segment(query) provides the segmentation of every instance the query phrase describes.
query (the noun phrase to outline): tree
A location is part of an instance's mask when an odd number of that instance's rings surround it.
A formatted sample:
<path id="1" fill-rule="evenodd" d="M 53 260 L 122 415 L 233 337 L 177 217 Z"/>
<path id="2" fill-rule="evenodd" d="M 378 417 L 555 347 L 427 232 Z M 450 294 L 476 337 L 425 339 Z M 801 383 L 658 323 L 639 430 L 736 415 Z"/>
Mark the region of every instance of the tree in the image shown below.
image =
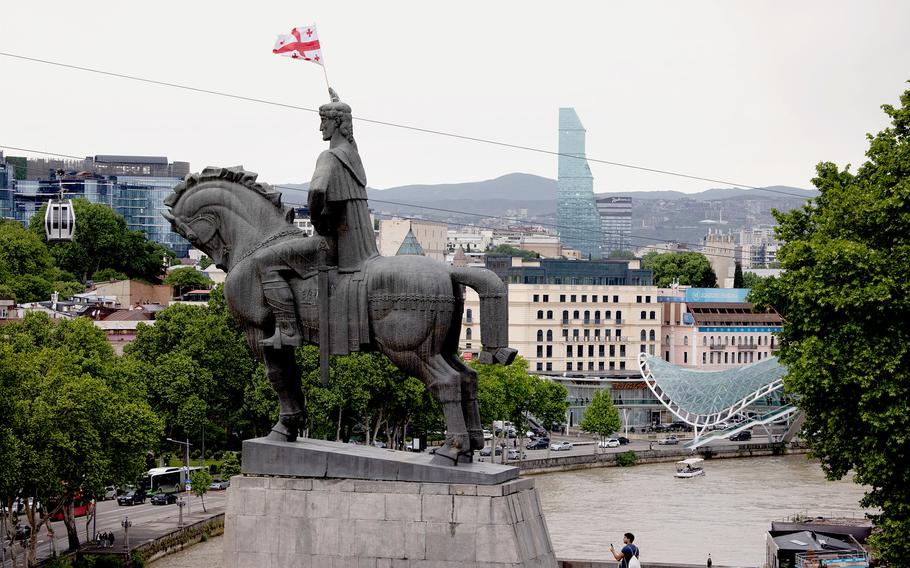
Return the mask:
<path id="1" fill-rule="evenodd" d="M 614 405 L 610 394 L 606 389 L 595 391 L 592 401 L 586 409 L 580 425 L 580 430 L 598 435 L 602 444 L 612 433 L 620 429 L 621 423 L 620 417 L 618 411 Z"/>
<path id="2" fill-rule="evenodd" d="M 854 482 L 870 487 L 860 504 L 881 510 L 874 518 L 881 532 L 871 537 L 878 560 L 892 566 L 904 565 L 910 554 L 910 478 L 906 460 L 910 452 L 910 332 L 905 322 L 910 318 L 910 282 L 906 276 L 910 258 L 910 90 L 900 95 L 901 107 L 882 106 L 892 124 L 874 136 L 868 135 L 867 161 L 854 174 L 831 163 L 819 163 L 813 183 L 822 194 L 801 209 L 785 213 L 776 212 L 778 237 L 785 242 L 778 257 L 785 271 L 780 277 L 766 279 L 753 290 L 750 299 L 760 306 L 774 306 L 785 319 L 778 357 L 787 367 L 785 385 L 807 417 L 802 433 L 830 479 L 838 479 L 855 471 Z"/>
<path id="3" fill-rule="evenodd" d="M 182 267 L 175 269 L 168 274 L 163 283 L 166 285 L 173 286 L 177 292 L 176 296 L 181 297 L 185 292 L 187 288 L 192 289 L 207 288 L 213 283 L 204 274 L 192 267 Z"/>
<path id="4" fill-rule="evenodd" d="M 735 266 L 733 288 L 744 288 L 744 277 L 742 267 L 740 263 L 736 261 Z"/>
<path id="5" fill-rule="evenodd" d="M 755 288 L 764 278 L 752 272 L 744 272 L 743 277 L 742 288 L 749 288 L 747 289 Z"/>
<path id="6" fill-rule="evenodd" d="M 671 285 L 674 279 L 678 279 L 680 285 L 709 288 L 717 287 L 717 278 L 707 258 L 702 253 L 690 252 L 666 253 L 662 254 L 653 251 L 646 254 L 642 259 L 642 267 L 652 271 L 654 285 L 658 287 L 666 287 Z"/>
<path id="7" fill-rule="evenodd" d="M 611 251 L 608 255 L 608 260 L 634 260 L 636 257 L 634 253 L 629 250 L 617 249 Z"/>
<path id="8" fill-rule="evenodd" d="M 239 461 L 233 452 L 229 452 L 225 456 L 220 469 L 220 475 L 225 479 L 229 479 L 234 476 L 239 475 L 241 471 L 241 466 Z"/>
<path id="9" fill-rule="evenodd" d="M 29 545 L 29 562 L 33 564 L 38 531 L 54 512 L 62 512 L 71 549 L 80 547 L 72 508 L 76 497 L 90 498 L 102 493 L 104 484 L 133 482 L 145 467 L 146 453 L 160 437 L 161 424 L 142 396 L 124 375 L 129 369 L 120 365 L 104 335 L 86 318 L 53 322 L 43 313 L 31 313 L 22 321 L 3 326 L 4 346 L 0 353 L 0 381 L 4 402 L 12 411 L 0 413 L 0 452 L 4 452 L 3 432 L 13 434 L 16 457 L 9 472 L 5 462 L 0 477 L 3 502 L 9 503 L 14 495 L 32 498 L 24 513 L 34 535 Z M 47 516 L 40 516 L 36 508 L 38 502 L 45 504 Z"/>
<path id="10" fill-rule="evenodd" d="M 54 266 L 54 261 L 43 241 L 17 223 L 0 220 L 0 293 L 13 296 L 18 302 L 22 303 L 49 299 L 52 293 L 56 290 L 64 297 L 85 289 L 72 274 L 68 274 Z"/>
<path id="11" fill-rule="evenodd" d="M 207 513 L 204 502 L 204 497 L 213 481 L 212 475 L 205 469 L 201 469 L 190 472 L 190 480 L 192 493 L 201 498 L 203 511 Z"/>
<path id="12" fill-rule="evenodd" d="M 508 255 L 514 257 L 519 257 L 527 259 L 535 259 L 540 257 L 540 255 L 534 251 L 521 249 L 507 244 L 501 244 L 489 250 L 486 254 Z"/>
<path id="13" fill-rule="evenodd" d="M 96 272 L 109 267 L 123 273 L 132 278 L 138 278 L 150 281 L 157 281 L 162 271 L 162 261 L 164 257 L 174 258 L 174 253 L 162 245 L 147 240 L 142 232 L 129 230 L 124 219 L 109 207 L 80 198 L 71 201 L 76 217 L 76 228 L 72 241 L 53 243 L 49 245 L 50 252 L 59 267 L 78 276 L 83 283 L 91 280 Z M 29 223 L 29 231 L 46 243 L 43 221 L 46 205 L 33 215 Z"/>

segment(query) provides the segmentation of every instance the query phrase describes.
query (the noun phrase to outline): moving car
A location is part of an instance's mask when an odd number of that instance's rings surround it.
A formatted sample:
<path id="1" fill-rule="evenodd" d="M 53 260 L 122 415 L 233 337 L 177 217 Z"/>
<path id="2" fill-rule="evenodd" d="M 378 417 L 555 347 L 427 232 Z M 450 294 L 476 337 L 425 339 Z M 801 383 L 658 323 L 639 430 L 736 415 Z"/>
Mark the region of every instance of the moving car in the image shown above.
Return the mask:
<path id="1" fill-rule="evenodd" d="M 119 496 L 117 499 L 118 506 L 140 504 L 144 504 L 146 499 L 146 495 L 144 491 L 138 490 L 133 490 L 124 495 Z"/>
<path id="2" fill-rule="evenodd" d="M 177 495 L 174 493 L 157 493 L 151 497 L 150 501 L 152 505 L 158 505 L 175 504 L 177 501 Z"/>
<path id="3" fill-rule="evenodd" d="M 491 446 L 486 446 L 480 450 L 480 455 L 485 457 L 493 455 L 493 450 Z M 497 456 L 501 455 L 501 447 L 496 447 L 495 452 Z"/>
<path id="4" fill-rule="evenodd" d="M 670 435 L 657 441 L 659 445 L 675 445 L 679 443 L 678 437 Z"/>
<path id="5" fill-rule="evenodd" d="M 518 460 L 527 458 L 525 452 L 521 451 L 516 448 L 509 448 L 507 454 L 507 458 L 510 460 Z"/>
<path id="6" fill-rule="evenodd" d="M 545 449 L 549 448 L 550 442 L 549 438 L 538 438 L 534 440 L 530 441 L 526 445 L 526 449 L 532 450 Z"/>
<path id="7" fill-rule="evenodd" d="M 566 441 L 562 441 L 551 444 L 550 448 L 554 451 L 565 451 L 573 449 L 573 443 Z"/>
<path id="8" fill-rule="evenodd" d="M 618 447 L 621 445 L 618 439 L 609 438 L 611 439 L 606 439 L 599 442 L 598 445 L 601 448 L 613 448 Z"/>
<path id="9" fill-rule="evenodd" d="M 217 480 L 210 484 L 209 490 L 226 490 L 230 484 L 230 480 Z"/>
<path id="10" fill-rule="evenodd" d="M 626 445 L 630 443 L 630 441 L 627 437 L 621 436 L 615 438 L 619 441 L 620 445 Z"/>
<path id="11" fill-rule="evenodd" d="M 746 441 L 751 440 L 752 436 L 750 431 L 746 430 L 743 430 L 729 437 L 729 440 L 734 441 Z"/>

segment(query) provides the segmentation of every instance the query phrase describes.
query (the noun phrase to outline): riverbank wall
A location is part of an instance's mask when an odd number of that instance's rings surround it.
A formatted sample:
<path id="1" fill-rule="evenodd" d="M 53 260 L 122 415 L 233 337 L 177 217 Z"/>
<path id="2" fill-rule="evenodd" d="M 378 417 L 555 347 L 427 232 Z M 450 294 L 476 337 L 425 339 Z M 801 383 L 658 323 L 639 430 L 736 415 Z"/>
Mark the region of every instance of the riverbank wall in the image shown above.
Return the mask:
<path id="1" fill-rule="evenodd" d="M 563 559 L 557 559 L 559 568 L 616 568 L 618 564 L 616 560 L 606 561 L 585 560 Z M 705 564 L 656 563 L 654 562 L 641 562 L 642 568 L 703 568 Z M 755 568 L 753 567 L 739 567 L 714 565 L 714 568 Z"/>
<path id="2" fill-rule="evenodd" d="M 757 443 L 726 447 L 704 447 L 697 450 L 692 450 L 682 447 L 663 447 L 646 450 L 635 451 L 638 464 L 674 462 L 693 457 L 700 457 L 706 460 L 756 457 L 761 456 L 804 454 L 809 451 L 806 447 L 792 444 L 770 443 Z M 619 465 L 617 457 L 626 452 L 598 453 L 582 455 L 562 456 L 551 452 L 549 458 L 526 459 L 518 463 L 510 462 L 520 468 L 522 474 L 536 474 L 604 467 L 614 467 Z"/>

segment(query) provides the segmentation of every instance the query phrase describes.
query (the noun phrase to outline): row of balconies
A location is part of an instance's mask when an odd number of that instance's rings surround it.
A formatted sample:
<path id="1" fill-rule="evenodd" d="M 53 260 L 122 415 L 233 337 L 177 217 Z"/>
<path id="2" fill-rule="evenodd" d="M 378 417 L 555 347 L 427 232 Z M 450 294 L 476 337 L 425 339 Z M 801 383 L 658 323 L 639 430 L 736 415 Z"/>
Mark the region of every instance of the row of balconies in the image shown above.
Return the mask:
<path id="1" fill-rule="evenodd" d="M 743 344 L 741 345 L 735 345 L 736 349 L 740 351 L 754 351 L 759 349 L 761 347 L 759 345 L 751 344 Z M 728 347 L 734 347 L 734 345 L 724 344 L 712 344 L 709 349 L 715 351 L 720 350 L 724 350 Z"/>
<path id="2" fill-rule="evenodd" d="M 573 324 L 590 325 L 606 325 L 623 324 L 628 322 L 628 320 L 622 319 L 579 319 L 575 320 L 571 319 L 562 319 L 560 323 L 564 326 Z"/>
<path id="3" fill-rule="evenodd" d="M 561 342 L 572 343 L 631 343 L 635 342 L 631 336 L 620 336 L 618 337 L 563 337 Z M 558 343 L 561 341 L 551 342 L 552 343 Z"/>

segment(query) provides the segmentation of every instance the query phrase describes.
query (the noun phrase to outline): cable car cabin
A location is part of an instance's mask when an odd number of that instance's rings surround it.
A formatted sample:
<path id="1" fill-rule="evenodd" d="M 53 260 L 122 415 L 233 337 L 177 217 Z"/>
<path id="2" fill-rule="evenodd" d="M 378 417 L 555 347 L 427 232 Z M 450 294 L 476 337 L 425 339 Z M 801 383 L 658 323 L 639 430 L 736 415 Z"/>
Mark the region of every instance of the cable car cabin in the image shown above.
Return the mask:
<path id="1" fill-rule="evenodd" d="M 61 200 L 57 201 L 51 200 L 48 203 L 45 214 L 45 229 L 48 242 L 57 241 L 72 241 L 75 229 L 75 225 L 76 221 L 72 203 L 66 200 Z"/>

